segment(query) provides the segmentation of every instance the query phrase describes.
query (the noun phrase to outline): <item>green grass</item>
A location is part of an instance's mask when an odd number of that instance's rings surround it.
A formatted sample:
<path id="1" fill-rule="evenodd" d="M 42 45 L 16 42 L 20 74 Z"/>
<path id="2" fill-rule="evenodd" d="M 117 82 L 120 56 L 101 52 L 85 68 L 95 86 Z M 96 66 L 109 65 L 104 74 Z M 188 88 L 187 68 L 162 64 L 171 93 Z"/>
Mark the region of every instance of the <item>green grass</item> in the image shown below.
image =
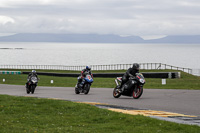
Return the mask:
<path id="1" fill-rule="evenodd" d="M 138 133 L 198 133 L 200 130 L 200 126 L 195 126 L 179 124 L 155 119 L 138 115 L 136 116 L 114 112 L 104 109 L 100 109 L 94 106 L 79 103 L 75 103 L 67 101 L 36 98 L 24 97 L 19 97 L 3 95 L 0 95 L 0 133 L 21 133 L 26 132 L 41 133 L 49 133 L 58 132 L 62 133 L 67 132 L 80 133 L 78 132 L 87 133 L 103 133 L 101 132 L 108 133 L 114 132 L 119 133 L 131 132 Z"/>
<path id="2" fill-rule="evenodd" d="M 153 88 L 168 89 L 193 89 L 200 90 L 200 77 L 196 76 L 183 72 L 181 72 L 181 78 L 177 79 L 166 79 L 167 84 L 166 85 L 162 85 L 161 83 L 161 79 L 154 79 L 152 78 L 146 79 L 146 83 L 145 87 L 149 88 Z"/>
<path id="3" fill-rule="evenodd" d="M 144 88 L 163 89 L 193 89 L 200 90 L 200 77 L 194 76 L 184 72 L 181 72 L 181 78 L 179 79 L 168 79 L 166 80 L 167 84 L 166 85 L 162 85 L 161 83 L 161 79 L 151 78 L 146 78 L 146 83 L 144 87 Z M 67 87 L 74 87 L 77 82 L 77 78 L 71 77 L 60 77 L 48 76 L 44 76 L 40 75 L 40 80 L 38 85 L 41 86 L 48 86 Z M 23 75 L 4 75 L 0 74 L 0 84 L 7 84 L 24 85 L 26 82 L 27 75 L 21 74 Z M 92 85 L 92 87 L 99 88 L 111 88 L 115 87 L 115 85 L 114 78 L 94 78 L 94 82 Z M 168 71 L 174 72 L 176 70 L 143 70 L 140 72 L 170 72 Z M 101 73 L 108 72 L 112 73 L 121 72 L 125 72 L 125 70 L 121 70 L 119 71 L 93 71 L 93 73 Z M 57 71 L 53 70 L 50 72 L 68 73 L 72 73 L 72 71 Z M 54 80 L 54 84 L 50 84 L 50 80 Z M 6 82 L 3 82 L 2 80 L 3 78 L 6 79 Z M 78 71 L 76 72 L 76 71 L 73 73 L 78 73 Z"/>

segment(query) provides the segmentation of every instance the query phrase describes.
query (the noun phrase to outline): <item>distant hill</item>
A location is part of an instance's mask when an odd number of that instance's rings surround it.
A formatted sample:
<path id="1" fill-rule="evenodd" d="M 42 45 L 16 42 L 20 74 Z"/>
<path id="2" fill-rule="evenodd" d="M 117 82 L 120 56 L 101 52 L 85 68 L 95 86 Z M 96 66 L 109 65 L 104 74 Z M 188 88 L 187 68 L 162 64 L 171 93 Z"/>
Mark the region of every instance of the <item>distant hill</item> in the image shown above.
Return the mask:
<path id="1" fill-rule="evenodd" d="M 21 34 L 17 34 L 8 36 L 4 36 L 0 37 L 0 42 L 59 42 L 78 43 L 199 43 L 200 45 L 200 35 L 186 36 L 168 36 L 163 38 L 150 40 L 145 40 L 138 36 L 126 36 L 124 37 L 116 35 L 108 34 L 108 35 L 88 34 L 54 34 L 34 33 L 19 33 Z"/>
<path id="2" fill-rule="evenodd" d="M 143 41 L 143 39 L 139 37 L 135 36 L 126 37 L 122 37 L 115 35 L 106 35 L 88 34 L 46 34 L 38 33 L 40 34 L 34 33 L 36 34 L 30 33 L 24 34 L 24 33 L 22 34 L 17 34 L 9 36 L 6 36 L 0 37 L 0 41 L 3 42 L 69 42 L 86 43 L 124 43 L 141 42 Z"/>
<path id="3" fill-rule="evenodd" d="M 177 36 L 179 35 L 175 36 L 167 36 L 163 38 L 159 39 L 149 40 L 146 42 L 151 43 L 196 43 L 200 44 L 200 35 L 187 35 L 189 36 L 185 35 L 180 36 L 182 35 Z"/>

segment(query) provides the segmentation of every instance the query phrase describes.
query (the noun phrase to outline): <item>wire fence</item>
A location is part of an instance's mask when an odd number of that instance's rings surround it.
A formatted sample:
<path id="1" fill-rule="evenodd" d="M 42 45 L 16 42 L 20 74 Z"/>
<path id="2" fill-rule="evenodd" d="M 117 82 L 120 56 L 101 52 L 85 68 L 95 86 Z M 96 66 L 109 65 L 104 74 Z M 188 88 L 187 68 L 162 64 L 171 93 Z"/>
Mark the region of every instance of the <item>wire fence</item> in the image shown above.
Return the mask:
<path id="1" fill-rule="evenodd" d="M 0 69 L 28 69 L 45 70 L 66 70 L 79 71 L 86 67 L 84 66 L 75 66 L 57 65 L 0 65 Z M 200 70 L 197 69 L 195 70 L 188 68 L 178 67 L 170 65 L 159 63 L 139 63 L 140 65 L 140 69 L 147 70 L 163 70 L 167 69 L 174 70 L 180 70 L 190 74 L 194 74 L 200 76 Z M 132 64 L 111 64 L 107 65 L 91 65 L 93 71 L 94 70 L 126 70 L 131 67 L 132 67 Z"/>

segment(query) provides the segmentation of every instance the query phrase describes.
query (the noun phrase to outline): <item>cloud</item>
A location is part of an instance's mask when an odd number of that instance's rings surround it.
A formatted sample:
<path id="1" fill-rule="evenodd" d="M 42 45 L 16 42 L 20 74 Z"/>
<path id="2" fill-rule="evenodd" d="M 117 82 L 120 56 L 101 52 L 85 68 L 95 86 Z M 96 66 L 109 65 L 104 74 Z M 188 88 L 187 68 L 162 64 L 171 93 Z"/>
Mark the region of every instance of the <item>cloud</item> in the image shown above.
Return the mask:
<path id="1" fill-rule="evenodd" d="M 15 23 L 14 19 L 10 17 L 6 16 L 0 16 L 0 25 L 5 25 L 9 23 Z"/>
<path id="2" fill-rule="evenodd" d="M 197 0 L 170 0 L 166 1 L 154 0 L 149 1 L 147 0 L 99 0 L 28 0 L 0 0 L 0 8 L 1 10 L 0 15 L 8 18 L 0 18 L 0 32 L 9 33 L 82 33 L 110 34 L 127 35 L 138 35 L 142 36 L 151 35 L 180 35 L 187 34 L 191 35 L 196 34 L 200 34 L 200 2 Z"/>
<path id="3" fill-rule="evenodd" d="M 158 39 L 166 37 L 166 35 L 151 35 L 147 36 L 139 36 L 145 40 Z"/>

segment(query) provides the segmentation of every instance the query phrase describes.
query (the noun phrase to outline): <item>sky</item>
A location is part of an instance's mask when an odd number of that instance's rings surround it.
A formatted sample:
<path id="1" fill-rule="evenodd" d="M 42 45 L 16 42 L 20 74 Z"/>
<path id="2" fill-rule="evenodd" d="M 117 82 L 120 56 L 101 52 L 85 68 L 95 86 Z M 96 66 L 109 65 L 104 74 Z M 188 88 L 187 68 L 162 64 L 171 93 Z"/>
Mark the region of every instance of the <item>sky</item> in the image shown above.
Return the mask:
<path id="1" fill-rule="evenodd" d="M 123 36 L 128 36 L 133 35 L 145 37 L 162 37 L 166 35 L 200 35 L 200 0 L 0 0 L 0 35 L 5 35 L 17 33 L 59 33 L 82 34 L 113 34 Z"/>

